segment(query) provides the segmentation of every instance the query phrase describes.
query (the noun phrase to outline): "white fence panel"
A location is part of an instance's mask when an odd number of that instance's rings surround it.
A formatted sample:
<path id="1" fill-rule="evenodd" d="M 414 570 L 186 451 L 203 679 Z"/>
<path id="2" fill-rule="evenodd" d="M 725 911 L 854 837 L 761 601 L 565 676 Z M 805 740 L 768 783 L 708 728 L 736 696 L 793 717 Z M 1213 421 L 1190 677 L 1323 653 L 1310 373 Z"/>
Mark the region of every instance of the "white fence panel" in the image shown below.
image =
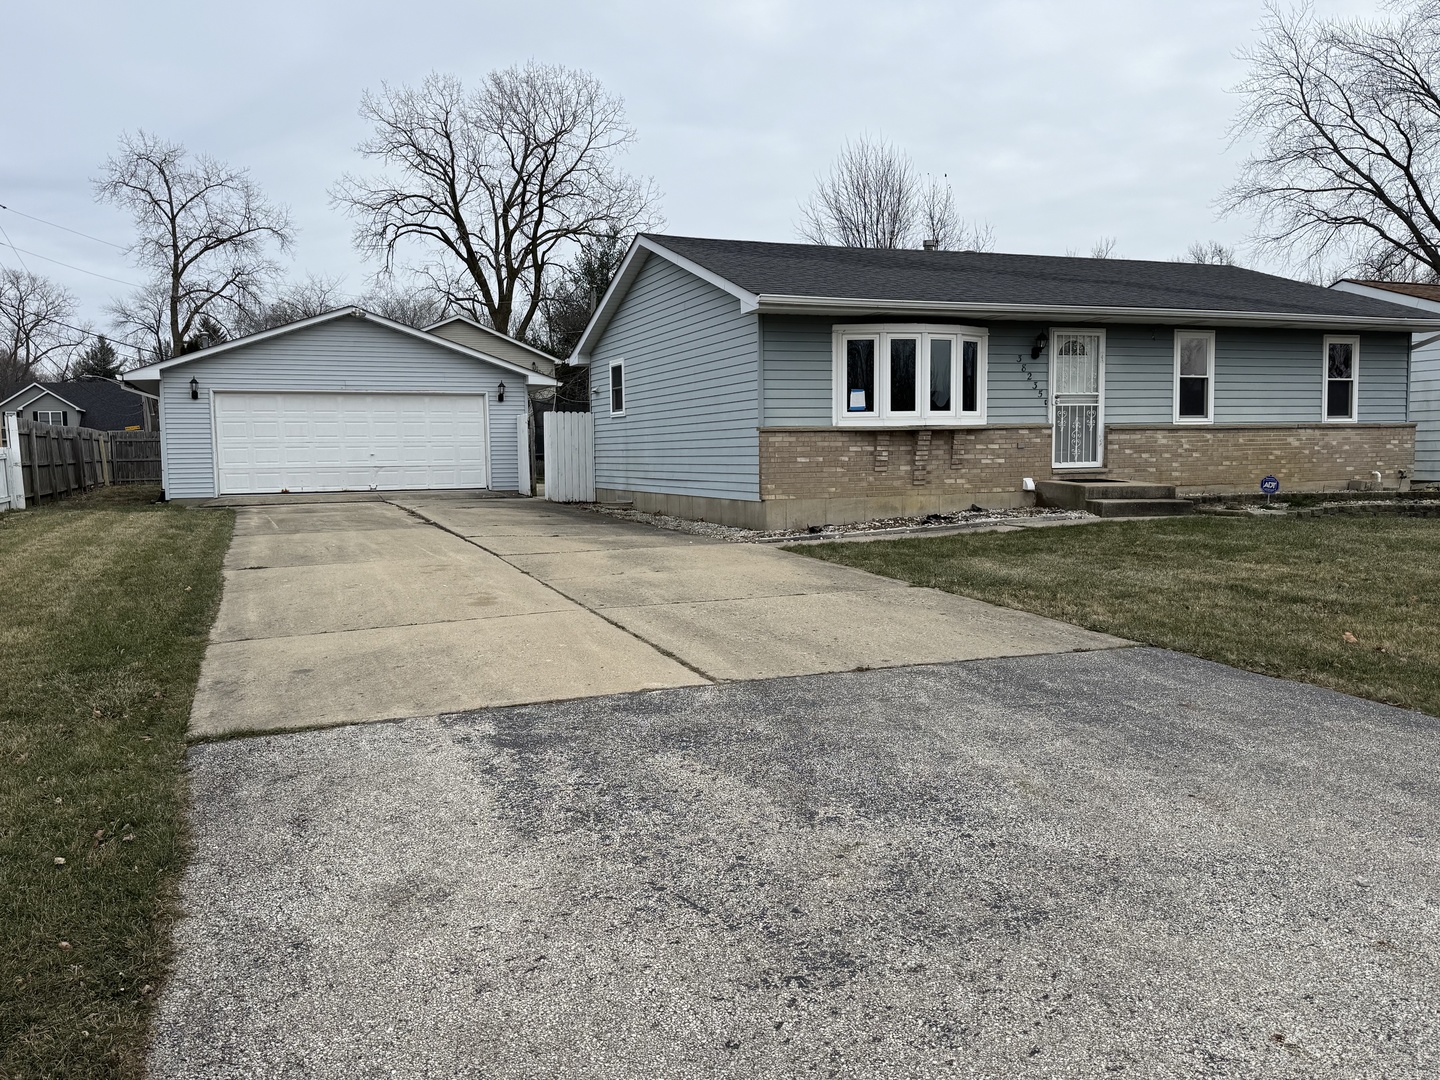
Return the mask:
<path id="1" fill-rule="evenodd" d="M 594 469 L 594 417 L 592 413 L 566 413 L 546 412 L 544 417 L 545 463 L 545 498 L 551 501 L 564 502 L 595 502 Z"/>
<path id="2" fill-rule="evenodd" d="M 0 448 L 0 511 L 25 508 L 24 484 L 16 413 L 5 413 L 0 418 L 4 428 L 4 446 Z"/>

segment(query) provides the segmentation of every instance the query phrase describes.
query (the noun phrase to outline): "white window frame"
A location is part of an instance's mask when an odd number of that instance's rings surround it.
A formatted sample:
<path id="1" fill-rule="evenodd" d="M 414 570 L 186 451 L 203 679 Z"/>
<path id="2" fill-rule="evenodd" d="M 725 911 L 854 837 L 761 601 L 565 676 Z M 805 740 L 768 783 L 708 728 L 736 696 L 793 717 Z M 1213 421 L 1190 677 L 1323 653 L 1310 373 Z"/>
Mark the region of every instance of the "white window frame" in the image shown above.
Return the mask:
<path id="1" fill-rule="evenodd" d="M 66 426 L 67 417 L 65 410 L 32 410 L 33 422 L 45 424 L 51 424 L 59 426 Z M 48 419 L 41 420 L 40 416 L 44 416 Z"/>
<path id="2" fill-rule="evenodd" d="M 618 359 L 609 362 L 607 370 L 607 388 L 606 386 L 608 412 L 610 416 L 622 417 L 626 415 L 628 404 L 628 393 L 629 387 L 624 368 L 626 362 L 622 359 Z M 620 388 L 621 392 L 621 407 L 618 411 L 614 407 L 615 392 L 614 374 L 617 369 L 621 372 Z"/>
<path id="3" fill-rule="evenodd" d="M 1172 423 L 1189 425 L 1214 423 L 1214 404 L 1216 353 L 1216 333 L 1212 330 L 1196 330 L 1176 329 L 1174 336 L 1174 371 L 1172 396 Z M 1182 416 L 1180 412 L 1181 352 L 1181 338 L 1204 338 L 1208 340 L 1208 355 L 1205 412 L 1204 417 Z"/>
<path id="4" fill-rule="evenodd" d="M 881 324 L 835 324 L 832 333 L 832 418 L 835 426 L 861 428 L 910 427 L 958 427 L 981 426 L 987 423 L 988 385 L 988 328 L 947 324 L 885 323 Z M 848 411 L 846 399 L 846 341 L 856 338 L 868 338 L 876 340 L 875 379 L 876 410 L 872 413 L 859 414 Z M 916 411 L 893 414 L 889 409 L 890 391 L 890 341 L 894 338 L 916 338 L 918 348 L 916 378 Z M 931 342 L 934 338 L 952 338 L 951 410 L 933 411 L 929 408 Z M 962 413 L 964 342 L 973 341 L 977 345 L 976 394 L 977 410 Z"/>
<path id="5" fill-rule="evenodd" d="M 1324 335 L 1321 359 L 1322 373 L 1320 410 L 1322 422 L 1339 424 L 1350 423 L 1358 423 L 1359 402 L 1360 338 L 1355 335 Z M 1351 387 L 1351 415 L 1347 417 L 1332 417 L 1328 415 L 1328 390 L 1331 379 L 1329 375 L 1329 350 L 1332 343 L 1346 343 L 1352 346 Z"/>

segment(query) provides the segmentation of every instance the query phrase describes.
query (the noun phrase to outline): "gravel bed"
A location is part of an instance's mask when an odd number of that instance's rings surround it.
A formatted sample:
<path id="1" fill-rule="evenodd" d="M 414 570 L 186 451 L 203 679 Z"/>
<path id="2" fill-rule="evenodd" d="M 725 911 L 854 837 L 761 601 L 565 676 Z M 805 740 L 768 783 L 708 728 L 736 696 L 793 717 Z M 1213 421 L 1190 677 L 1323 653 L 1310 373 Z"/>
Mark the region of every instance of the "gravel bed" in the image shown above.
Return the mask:
<path id="1" fill-rule="evenodd" d="M 1440 517 L 1440 499 L 1399 499 L 1387 500 L 1367 499 L 1348 502 L 1329 501 L 1316 505 L 1295 506 L 1279 500 L 1269 504 L 1225 504 L 1196 507 L 1199 513 L 1223 516 L 1281 517 L 1287 516 L 1310 517 L 1343 515 L 1427 517 Z"/>
<path id="2" fill-rule="evenodd" d="M 838 525 L 828 524 L 805 529 L 756 530 L 680 518 L 663 514 L 590 504 L 585 509 L 622 520 L 644 524 L 664 529 L 741 543 L 763 543 L 778 540 L 835 537 L 893 532 L 911 532 L 1006 523 L 1021 520 L 1041 519 L 1046 521 L 1086 519 L 1093 516 L 1083 511 L 1044 508 L 980 509 L 913 517 L 891 517 Z"/>

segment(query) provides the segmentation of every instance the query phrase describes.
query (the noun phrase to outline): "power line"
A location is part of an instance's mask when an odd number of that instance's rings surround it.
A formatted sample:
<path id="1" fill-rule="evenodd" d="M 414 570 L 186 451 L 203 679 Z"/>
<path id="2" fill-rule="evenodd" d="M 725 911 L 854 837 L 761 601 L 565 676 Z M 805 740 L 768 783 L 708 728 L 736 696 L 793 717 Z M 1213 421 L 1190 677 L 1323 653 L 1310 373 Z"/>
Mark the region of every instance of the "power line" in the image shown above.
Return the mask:
<path id="1" fill-rule="evenodd" d="M 10 242 L 9 247 L 19 255 L 24 254 L 92 276 L 134 288 L 145 288 L 135 283 L 115 278 L 93 271 L 24 249 L 20 249 Z M 3 227 L 0 227 L 0 233 L 4 232 Z M 8 233 L 5 239 L 9 242 Z M 22 266 L 24 262 L 22 257 Z"/>
<path id="2" fill-rule="evenodd" d="M 20 253 L 20 249 L 16 248 L 5 229 L 0 224 L 0 235 L 3 235 L 7 243 L 16 254 L 22 266 L 28 274 L 29 269 Z"/>
<path id="3" fill-rule="evenodd" d="M 129 250 L 126 246 L 102 239 L 69 227 L 21 212 L 4 204 L 0 204 L 0 209 L 8 212 L 93 241 L 123 251 Z"/>

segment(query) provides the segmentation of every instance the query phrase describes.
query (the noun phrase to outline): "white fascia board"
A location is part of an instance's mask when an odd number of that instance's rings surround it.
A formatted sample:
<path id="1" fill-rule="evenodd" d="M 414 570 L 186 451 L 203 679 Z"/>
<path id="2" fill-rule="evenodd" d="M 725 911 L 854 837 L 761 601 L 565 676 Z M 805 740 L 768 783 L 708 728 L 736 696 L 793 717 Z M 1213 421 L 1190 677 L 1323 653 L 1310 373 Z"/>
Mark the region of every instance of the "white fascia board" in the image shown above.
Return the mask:
<path id="1" fill-rule="evenodd" d="M 22 409 L 32 403 L 39 397 L 48 395 L 80 413 L 87 411 L 57 392 L 37 383 L 33 383 L 1 402 L 0 406 L 7 405 L 17 397 L 26 394 L 33 389 L 37 392 L 27 397 L 24 402 L 13 407 L 8 411 L 14 411 Z"/>
<path id="2" fill-rule="evenodd" d="M 540 359 L 552 365 L 563 361 L 518 339 L 487 326 L 468 316 L 461 314 L 456 314 L 420 329 L 427 333 L 434 333 L 440 328 L 455 322 L 462 322 L 487 334 L 492 335 L 531 353 Z"/>
<path id="3" fill-rule="evenodd" d="M 368 316 L 366 312 L 354 305 L 217 344 L 212 346 L 127 372 L 126 379 L 138 379 L 144 381 L 158 380 L 163 372 L 171 368 L 209 357 L 246 345 L 252 344 L 346 316 Z"/>
<path id="4" fill-rule="evenodd" d="M 1342 279 L 1329 287 L 1334 290 L 1360 295 L 1394 304 L 1440 313 L 1440 302 L 1368 285 L 1346 279 Z"/>
<path id="5" fill-rule="evenodd" d="M 24 402 L 14 405 L 9 411 L 15 411 L 31 401 L 35 398 L 49 392 L 38 383 L 31 383 L 17 391 L 5 399 L 0 400 L 0 411 L 5 411 L 4 407 L 33 390 L 37 392 L 33 395 L 26 398 Z"/>
<path id="6" fill-rule="evenodd" d="M 1187 326 L 1225 326 L 1315 329 L 1344 329 L 1407 332 L 1440 330 L 1440 315 L 1415 319 L 1274 312 L 1242 312 L 1209 310 L 1117 307 L 1086 307 L 1022 304 L 963 304 L 929 301 L 910 301 L 763 295 L 757 299 L 760 313 L 841 315 L 887 313 L 907 313 L 974 318 L 1092 321 L 1128 323 L 1176 323 Z"/>
<path id="7" fill-rule="evenodd" d="M 757 310 L 761 298 L 720 275 L 644 236 L 637 236 L 585 330 L 569 360 L 571 364 L 584 365 L 589 363 L 591 351 L 608 324 L 625 293 L 647 258 L 652 255 L 662 258 L 738 299 L 742 314 Z"/>
<path id="8" fill-rule="evenodd" d="M 237 348 L 345 317 L 354 317 L 375 323 L 433 345 L 451 350 L 471 358 L 476 358 L 524 377 L 528 385 L 554 386 L 559 384 L 552 377 L 531 371 L 513 362 L 494 357 L 440 336 L 381 317 L 355 306 L 345 308 L 249 335 L 128 372 L 123 376 L 127 382 L 144 382 L 157 381 L 171 368 L 214 356 Z"/>

